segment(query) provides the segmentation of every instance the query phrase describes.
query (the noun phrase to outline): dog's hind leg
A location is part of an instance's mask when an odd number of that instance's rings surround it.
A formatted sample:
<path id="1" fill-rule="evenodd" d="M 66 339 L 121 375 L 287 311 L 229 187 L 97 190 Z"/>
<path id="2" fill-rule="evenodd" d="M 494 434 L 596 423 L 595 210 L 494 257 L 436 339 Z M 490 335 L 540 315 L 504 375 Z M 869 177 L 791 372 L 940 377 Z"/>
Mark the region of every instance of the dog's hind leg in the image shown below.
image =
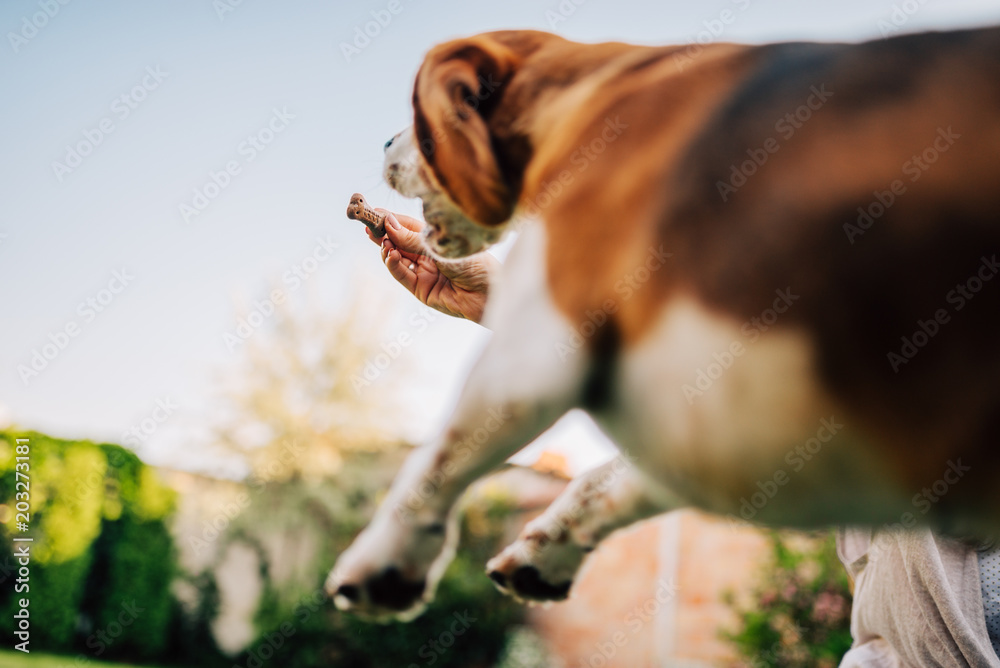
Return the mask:
<path id="1" fill-rule="evenodd" d="M 523 600 L 544 601 L 565 599 L 584 558 L 604 539 L 613 532 L 642 520 L 681 507 L 682 501 L 637 469 L 622 455 L 575 478 L 542 515 L 527 524 L 517 539 L 486 565 L 489 575 L 501 590 Z"/>
<path id="2" fill-rule="evenodd" d="M 408 618 L 414 616 L 429 599 L 453 552 L 457 533 L 454 506 L 465 489 L 478 478 L 498 466 L 580 402 L 590 356 L 583 350 L 568 356 L 562 352 L 574 333 L 570 322 L 557 311 L 545 287 L 544 231 L 537 225 L 524 229 L 504 266 L 503 274 L 490 296 L 485 319 L 495 333 L 468 379 L 454 414 L 439 441 L 413 451 L 370 524 L 340 558 L 327 581 L 327 589 L 339 607 L 377 618 Z"/>

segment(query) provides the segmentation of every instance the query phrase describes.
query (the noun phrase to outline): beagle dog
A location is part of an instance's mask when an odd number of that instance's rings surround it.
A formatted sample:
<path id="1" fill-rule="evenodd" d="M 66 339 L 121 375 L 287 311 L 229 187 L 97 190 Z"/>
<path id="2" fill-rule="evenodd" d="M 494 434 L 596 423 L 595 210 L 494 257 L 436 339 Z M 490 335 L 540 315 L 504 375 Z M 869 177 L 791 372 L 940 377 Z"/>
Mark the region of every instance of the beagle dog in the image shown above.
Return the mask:
<path id="1" fill-rule="evenodd" d="M 494 332 L 439 439 L 413 452 L 373 520 L 338 561 L 326 584 L 338 605 L 375 618 L 412 618 L 429 599 L 456 546 L 455 506 L 463 491 L 576 407 L 586 410 L 620 447 L 622 456 L 580 478 L 487 567 L 498 587 L 528 601 L 564 599 L 586 554 L 613 530 L 683 505 L 775 526 L 820 527 L 832 524 L 931 526 L 951 532 L 1000 530 L 1000 239 L 1000 28 L 907 35 L 863 44 L 796 43 L 657 48 L 619 43 L 581 44 L 532 30 L 495 32 L 444 43 L 428 52 L 413 90 L 414 124 L 387 146 L 386 179 L 400 193 L 423 200 L 428 248 L 445 260 L 482 252 L 516 225 L 520 232 L 489 298 L 483 323 Z"/>

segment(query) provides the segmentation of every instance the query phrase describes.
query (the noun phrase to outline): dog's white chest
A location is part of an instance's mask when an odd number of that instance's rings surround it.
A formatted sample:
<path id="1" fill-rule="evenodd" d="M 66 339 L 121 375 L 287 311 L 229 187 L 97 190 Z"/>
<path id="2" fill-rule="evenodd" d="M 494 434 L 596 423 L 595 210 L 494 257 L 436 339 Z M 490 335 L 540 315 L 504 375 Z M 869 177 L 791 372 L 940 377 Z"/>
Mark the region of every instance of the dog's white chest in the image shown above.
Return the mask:
<path id="1" fill-rule="evenodd" d="M 739 514 L 745 519 L 797 524 L 815 516 L 815 505 L 835 503 L 843 511 L 842 499 L 861 501 L 842 487 L 844 467 L 853 469 L 858 489 L 876 487 L 879 465 L 871 460 L 847 416 L 825 395 L 816 373 L 812 348 L 806 336 L 793 329 L 771 329 L 764 333 L 745 327 L 743 322 L 714 313 L 691 297 L 678 297 L 664 306 L 655 328 L 637 345 L 622 351 L 617 375 L 615 408 L 607 415 L 597 416 L 617 442 L 638 465 L 692 502 L 717 512 Z M 745 510 L 743 500 L 750 502 L 752 510 Z M 758 503 L 762 491 L 767 503 Z"/>

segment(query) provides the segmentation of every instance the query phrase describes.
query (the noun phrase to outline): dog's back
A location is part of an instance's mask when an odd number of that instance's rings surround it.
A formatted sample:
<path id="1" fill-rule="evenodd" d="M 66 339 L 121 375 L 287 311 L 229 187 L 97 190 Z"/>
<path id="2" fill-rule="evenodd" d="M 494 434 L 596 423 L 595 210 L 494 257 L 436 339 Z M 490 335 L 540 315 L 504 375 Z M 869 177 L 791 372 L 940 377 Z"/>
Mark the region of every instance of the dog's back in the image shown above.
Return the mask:
<path id="1" fill-rule="evenodd" d="M 826 387 L 864 428 L 888 448 L 904 481 L 915 491 L 939 478 L 948 461 L 961 458 L 973 471 L 939 507 L 993 493 L 993 480 L 1000 453 L 995 441 L 1000 433 L 1000 280 L 995 281 L 1000 253 L 1000 29 L 914 35 L 856 46 L 789 44 L 760 47 L 753 70 L 707 123 L 669 177 L 669 190 L 680 196 L 666 208 L 661 234 L 678 251 L 677 260 L 703 300 L 747 320 L 769 308 L 775 288 L 790 287 L 800 298 L 779 324 L 802 328 L 816 344 L 818 370 Z"/>

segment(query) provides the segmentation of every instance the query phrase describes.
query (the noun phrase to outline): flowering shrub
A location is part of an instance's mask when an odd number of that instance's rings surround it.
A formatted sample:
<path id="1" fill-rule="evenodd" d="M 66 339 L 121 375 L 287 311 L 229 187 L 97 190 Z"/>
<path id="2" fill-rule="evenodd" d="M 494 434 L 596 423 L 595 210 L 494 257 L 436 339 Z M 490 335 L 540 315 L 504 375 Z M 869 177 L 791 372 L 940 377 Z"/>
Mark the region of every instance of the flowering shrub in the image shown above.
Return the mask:
<path id="1" fill-rule="evenodd" d="M 836 555 L 833 533 L 811 535 L 771 532 L 772 556 L 762 573 L 761 580 L 747 600 L 738 600 L 730 591 L 725 600 L 736 612 L 738 623 L 735 631 L 723 633 L 723 637 L 732 643 L 743 660 L 740 665 L 756 668 L 834 668 L 850 646 L 850 595 L 847 575 Z"/>

